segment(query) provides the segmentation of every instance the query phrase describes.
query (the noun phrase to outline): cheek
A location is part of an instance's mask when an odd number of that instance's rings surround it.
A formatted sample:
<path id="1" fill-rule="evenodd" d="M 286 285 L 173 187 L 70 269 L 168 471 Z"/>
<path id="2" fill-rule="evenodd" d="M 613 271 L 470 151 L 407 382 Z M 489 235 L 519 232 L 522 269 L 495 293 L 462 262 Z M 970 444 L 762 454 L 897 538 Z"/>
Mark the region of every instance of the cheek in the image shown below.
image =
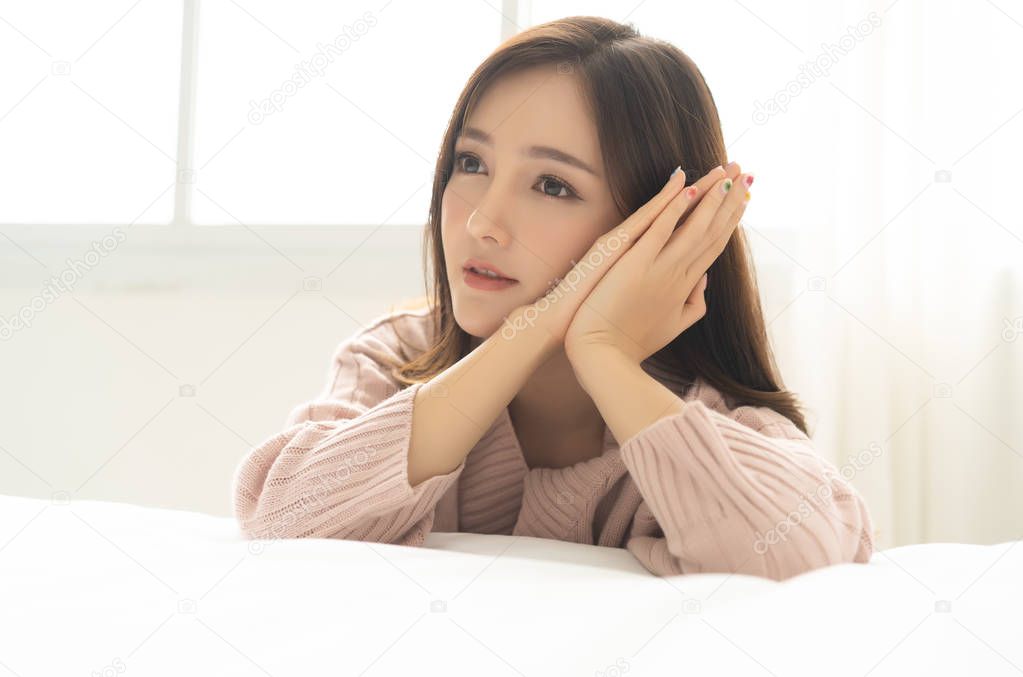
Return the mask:
<path id="1" fill-rule="evenodd" d="M 472 206 L 467 200 L 465 186 L 452 187 L 454 180 L 453 178 L 444 189 L 441 200 L 441 218 L 443 230 L 454 230 L 465 226 L 472 211 Z"/>
<path id="2" fill-rule="evenodd" d="M 559 267 L 558 275 L 562 276 L 584 257 L 595 242 L 603 232 L 600 228 L 595 227 L 594 222 L 589 220 L 563 221 L 557 229 L 547 231 L 543 238 L 544 243 L 541 250 L 545 250 L 550 253 L 548 260 Z"/>
<path id="3" fill-rule="evenodd" d="M 445 189 L 442 198 L 440 213 L 442 241 L 447 248 L 452 231 L 457 228 L 457 224 L 461 223 L 465 223 L 463 211 L 464 203 Z"/>

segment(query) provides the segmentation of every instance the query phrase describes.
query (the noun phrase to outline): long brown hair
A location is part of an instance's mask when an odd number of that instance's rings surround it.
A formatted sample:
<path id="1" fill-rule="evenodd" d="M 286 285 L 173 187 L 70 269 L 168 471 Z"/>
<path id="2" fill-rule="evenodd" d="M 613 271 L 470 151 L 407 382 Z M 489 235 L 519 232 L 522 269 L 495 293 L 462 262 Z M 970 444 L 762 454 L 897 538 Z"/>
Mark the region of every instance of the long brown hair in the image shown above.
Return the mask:
<path id="1" fill-rule="evenodd" d="M 423 251 L 424 282 L 433 295 L 422 300 L 433 316 L 435 331 L 432 346 L 393 368 L 393 375 L 404 384 L 427 382 L 470 352 L 471 336 L 460 328 L 454 317 L 441 236 L 441 201 L 453 166 L 454 144 L 475 102 L 500 75 L 535 66 L 553 66 L 551 78 L 563 73 L 578 76 L 585 96 L 595 118 L 603 160 L 613 198 L 623 220 L 659 191 L 671 170 L 681 164 L 689 184 L 728 161 L 716 105 L 701 72 L 685 53 L 670 43 L 640 35 L 634 27 L 600 17 L 574 16 L 534 26 L 506 40 L 474 70 L 458 99 L 446 130 L 437 161 Z M 783 389 L 766 332 L 754 268 L 741 224 L 710 268 L 706 315 L 656 354 L 693 383 L 698 376 L 716 388 L 732 405 L 766 406 L 785 416 L 806 434 L 806 424 L 795 395 Z"/>

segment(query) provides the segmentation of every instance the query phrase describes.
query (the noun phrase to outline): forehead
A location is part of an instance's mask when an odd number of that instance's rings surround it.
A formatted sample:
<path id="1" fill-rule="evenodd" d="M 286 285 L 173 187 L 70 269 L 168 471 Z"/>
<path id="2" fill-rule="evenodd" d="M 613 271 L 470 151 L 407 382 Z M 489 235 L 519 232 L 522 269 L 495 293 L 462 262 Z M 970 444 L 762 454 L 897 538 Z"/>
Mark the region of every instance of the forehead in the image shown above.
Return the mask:
<path id="1" fill-rule="evenodd" d="M 498 148 L 506 145 L 510 151 L 528 145 L 546 145 L 561 149 L 576 156 L 595 167 L 602 166 L 599 141 L 595 123 L 576 76 L 568 73 L 559 73 L 555 64 L 500 75 L 488 88 L 476 103 L 464 125 L 482 129 L 493 137 Z"/>

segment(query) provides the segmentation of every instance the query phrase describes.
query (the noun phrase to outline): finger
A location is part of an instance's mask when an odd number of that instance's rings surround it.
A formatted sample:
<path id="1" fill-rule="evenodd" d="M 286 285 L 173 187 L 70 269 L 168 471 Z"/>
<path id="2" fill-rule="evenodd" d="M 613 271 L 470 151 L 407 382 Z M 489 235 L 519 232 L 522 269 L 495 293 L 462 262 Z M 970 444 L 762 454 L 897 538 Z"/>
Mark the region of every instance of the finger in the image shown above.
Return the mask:
<path id="1" fill-rule="evenodd" d="M 727 217 L 734 211 L 735 206 L 744 202 L 748 186 L 747 181 L 752 182 L 752 175 L 747 174 L 734 182 L 730 179 L 724 179 L 718 182 L 696 207 L 692 214 L 687 218 L 683 227 L 675 231 L 662 249 L 662 254 L 684 266 L 685 270 L 695 267 L 693 262 L 718 246 L 722 229 L 727 225 Z"/>
<path id="2" fill-rule="evenodd" d="M 704 274 L 700 281 L 694 288 L 681 309 L 679 324 L 686 328 L 691 326 L 705 315 L 707 310 L 706 301 L 707 276 Z"/>
<path id="3" fill-rule="evenodd" d="M 675 195 L 665 208 L 656 217 L 651 225 L 634 246 L 651 259 L 658 254 L 672 234 L 683 214 L 691 208 L 696 199 L 697 190 L 693 185 Z"/>
<path id="4" fill-rule="evenodd" d="M 706 190 L 713 185 L 714 178 L 724 176 L 738 168 L 738 164 L 733 162 L 724 168 L 720 167 L 716 168 L 703 177 L 696 185 L 690 186 L 675 196 L 658 216 L 636 246 L 648 249 L 648 253 L 652 258 L 662 249 L 682 218 L 699 201 L 700 185 Z"/>
<path id="5" fill-rule="evenodd" d="M 743 209 L 751 194 L 749 190 L 753 182 L 753 174 L 743 174 L 738 180 L 734 182 L 728 194 L 713 219 L 708 235 L 712 239 L 722 238 L 726 241 L 731 235 L 737 221 L 737 214 Z"/>
<path id="6" fill-rule="evenodd" d="M 697 271 L 703 271 L 708 269 L 724 250 L 748 204 L 750 194 L 749 187 L 752 183 L 752 175 L 747 174 L 742 176 L 739 181 L 734 183 L 728 195 L 715 215 L 714 220 L 705 237 L 706 245 L 698 255 L 688 266 L 686 270 L 687 275 L 693 274 Z"/>
<path id="7" fill-rule="evenodd" d="M 743 174 L 733 182 L 728 193 L 725 198 L 715 217 L 715 222 L 711 226 L 719 225 L 724 222 L 747 201 L 754 178 L 752 174 Z"/>
<path id="8" fill-rule="evenodd" d="M 708 278 L 707 273 L 704 273 L 698 282 L 691 291 L 686 301 L 686 305 L 697 305 L 703 301 L 708 282 Z"/>
<path id="9" fill-rule="evenodd" d="M 671 175 L 660 191 L 632 214 L 618 227 L 612 231 L 616 237 L 634 240 L 640 236 L 653 221 L 653 220 L 685 186 L 686 177 L 684 171 L 678 171 Z"/>
<path id="10" fill-rule="evenodd" d="M 688 213 L 711 188 L 716 182 L 724 178 L 733 178 L 732 172 L 738 171 L 738 163 L 730 163 L 729 167 L 717 167 L 709 172 L 697 182 L 687 188 L 686 191 L 690 191 L 690 203 L 680 216 L 680 218 L 686 217 Z M 676 223 L 676 228 L 680 225 Z"/>
<path id="11" fill-rule="evenodd" d="M 673 233 L 672 241 L 683 240 L 688 240 L 692 242 L 698 242 L 702 239 L 705 232 L 710 226 L 712 220 L 732 188 L 734 182 L 729 178 L 723 178 L 715 182 L 698 201 L 684 221 L 682 226 Z"/>
<path id="12" fill-rule="evenodd" d="M 664 190 L 640 210 L 643 214 L 637 213 L 641 220 L 635 229 L 627 231 L 630 237 L 635 237 L 648 242 L 644 245 L 652 250 L 651 255 L 660 250 L 679 221 L 710 188 L 716 180 L 737 176 L 740 169 L 738 162 L 732 162 L 725 166 L 716 167 L 691 186 L 681 191 L 667 191 L 667 204 L 658 209 L 651 204 L 666 194 Z M 652 210 L 645 210 L 649 205 Z M 649 212 L 656 209 L 656 213 Z M 657 231 L 650 234 L 650 230 Z"/>

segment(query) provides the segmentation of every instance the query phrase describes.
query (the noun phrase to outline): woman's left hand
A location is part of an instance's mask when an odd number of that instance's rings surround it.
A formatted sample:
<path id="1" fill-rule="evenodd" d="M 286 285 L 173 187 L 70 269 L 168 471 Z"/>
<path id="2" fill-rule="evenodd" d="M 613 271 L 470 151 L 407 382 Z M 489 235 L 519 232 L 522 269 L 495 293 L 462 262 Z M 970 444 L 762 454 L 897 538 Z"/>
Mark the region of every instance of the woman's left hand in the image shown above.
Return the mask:
<path id="1" fill-rule="evenodd" d="M 593 348 L 613 348 L 638 364 L 662 348 L 704 316 L 706 309 L 704 294 L 707 284 L 706 272 L 724 249 L 745 210 L 753 175 L 728 176 L 722 168 L 716 168 L 695 184 L 682 191 L 597 284 L 576 312 L 565 336 L 565 351 L 569 359 Z M 678 220 L 688 213 L 688 218 L 677 229 Z"/>

